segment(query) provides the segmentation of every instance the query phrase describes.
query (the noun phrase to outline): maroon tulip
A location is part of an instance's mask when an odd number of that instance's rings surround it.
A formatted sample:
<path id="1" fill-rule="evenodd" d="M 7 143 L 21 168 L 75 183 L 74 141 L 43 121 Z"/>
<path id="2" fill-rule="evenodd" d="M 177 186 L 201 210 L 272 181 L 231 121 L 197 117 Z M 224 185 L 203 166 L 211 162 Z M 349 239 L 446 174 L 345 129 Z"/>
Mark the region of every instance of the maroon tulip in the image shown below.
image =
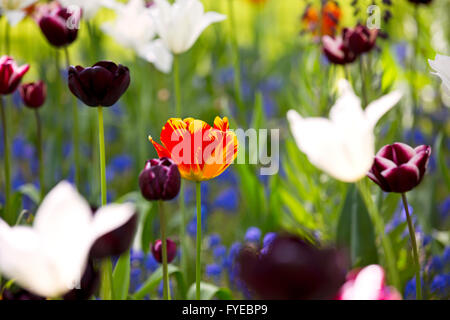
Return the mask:
<path id="1" fill-rule="evenodd" d="M 139 185 L 143 196 L 148 200 L 170 200 L 176 197 L 179 193 L 181 182 L 181 176 L 178 167 L 172 159 L 165 157 L 158 159 L 154 159 L 148 160 L 143 171 L 139 174 Z"/>
<path id="2" fill-rule="evenodd" d="M 104 235 L 95 241 L 90 251 L 90 259 L 100 259 L 107 258 L 113 256 L 119 256 L 125 252 L 129 249 L 132 243 L 137 227 L 137 214 L 134 214 L 125 224 L 118 228 Z"/>
<path id="3" fill-rule="evenodd" d="M 69 87 L 72 93 L 87 105 L 93 107 L 107 107 L 111 106 L 117 102 L 127 89 L 130 83 L 130 77 L 128 68 L 119 64 L 119 65 L 109 61 L 100 61 L 91 67 L 85 68 L 78 66 L 72 66 L 69 68 L 68 77 Z"/>
<path id="4" fill-rule="evenodd" d="M 334 249 L 319 249 L 295 236 L 284 235 L 276 237 L 263 253 L 251 246 L 244 247 L 237 256 L 236 265 L 239 278 L 247 288 L 256 298 L 267 299 L 299 300 L 310 299 L 332 299 L 345 281 L 346 269 L 346 261 L 342 254 Z"/>
<path id="5" fill-rule="evenodd" d="M 46 6 L 43 10 L 43 12 L 38 21 L 41 30 L 49 42 L 51 44 L 56 47 L 61 47 L 69 45 L 76 40 L 78 32 L 79 24 L 81 17 L 81 10 L 75 10 L 73 11 L 60 6 Z"/>
<path id="6" fill-rule="evenodd" d="M 353 29 L 348 29 L 344 30 L 345 36 L 348 40 L 348 45 L 350 49 L 355 55 L 359 55 L 367 52 L 371 50 L 375 45 L 376 40 L 378 33 L 378 29 L 370 29 L 365 26 L 359 24 Z"/>
<path id="7" fill-rule="evenodd" d="M 167 262 L 170 263 L 173 261 L 176 255 L 177 246 L 175 242 L 170 239 L 166 239 L 167 253 Z M 162 264 L 162 242 L 160 239 L 156 240 L 151 249 L 153 255 L 156 261 L 157 261 Z"/>
<path id="8" fill-rule="evenodd" d="M 383 191 L 390 192 L 403 193 L 409 191 L 418 185 L 422 180 L 424 176 L 431 152 L 431 147 L 424 145 L 419 146 L 414 149 L 406 144 L 400 143 L 393 143 L 395 144 L 385 146 L 376 154 L 373 165 L 367 176 L 380 186 Z"/>
<path id="9" fill-rule="evenodd" d="M 25 73 L 29 70 L 29 65 L 25 65 L 18 67 L 13 58 L 5 55 L 0 58 L 0 95 L 5 95 L 10 94 L 16 90 Z"/>
<path id="10" fill-rule="evenodd" d="M 38 300 L 45 300 L 45 298 L 34 294 L 24 289 L 20 288 L 14 291 L 10 289 L 3 289 L 3 292 L 0 292 L 0 300 L 6 300 L 4 301 L 13 300 L 25 301 Z"/>
<path id="11" fill-rule="evenodd" d="M 19 87 L 19 91 L 21 95 L 23 101 L 26 106 L 33 109 L 40 108 L 44 104 L 46 97 L 46 84 L 42 81 L 38 81 L 38 82 L 23 84 Z"/>
<path id="12" fill-rule="evenodd" d="M 327 35 L 322 38 L 323 47 L 323 51 L 329 61 L 335 64 L 339 64 L 343 65 L 355 61 L 356 57 L 355 53 L 351 50 L 349 46 L 348 40 L 344 32 L 343 36 L 340 36 L 333 38 Z"/>
<path id="13" fill-rule="evenodd" d="M 431 3 L 433 1 L 431 0 L 409 0 L 409 2 L 416 4 L 424 4 L 426 5 Z"/>

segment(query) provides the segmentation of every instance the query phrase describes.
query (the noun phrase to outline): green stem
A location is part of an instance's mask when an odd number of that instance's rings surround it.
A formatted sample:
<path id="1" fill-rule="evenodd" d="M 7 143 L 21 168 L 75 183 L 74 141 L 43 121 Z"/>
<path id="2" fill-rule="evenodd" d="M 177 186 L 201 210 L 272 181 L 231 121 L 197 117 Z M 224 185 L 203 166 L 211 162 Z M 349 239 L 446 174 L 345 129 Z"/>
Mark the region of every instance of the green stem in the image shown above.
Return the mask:
<path id="1" fill-rule="evenodd" d="M 75 175 L 75 183 L 78 188 L 80 188 L 80 168 L 79 145 L 79 133 L 78 112 L 77 99 L 74 97 L 72 97 L 72 111 L 73 133 L 73 144 L 74 154 L 75 172 L 74 177 Z M 64 50 L 66 61 L 67 68 L 71 67 L 70 66 L 70 57 L 67 45 L 66 47 L 65 45 Z"/>
<path id="2" fill-rule="evenodd" d="M 417 243 L 415 233 L 414 226 L 412 222 L 405 193 L 402 193 L 402 201 L 405 209 L 408 226 L 411 242 L 413 254 L 414 262 L 415 262 L 416 286 L 416 299 L 421 301 L 422 297 L 421 283 L 420 272 L 420 265 L 418 251 Z"/>
<path id="3" fill-rule="evenodd" d="M 35 115 L 37 131 L 37 147 L 39 162 L 39 177 L 40 187 L 41 201 L 44 199 L 45 193 L 44 168 L 43 155 L 42 134 L 42 128 L 41 121 L 38 109 L 35 109 Z"/>
<path id="4" fill-rule="evenodd" d="M 8 56 L 10 53 L 10 25 L 7 19 L 5 18 L 5 52 Z"/>
<path id="5" fill-rule="evenodd" d="M 168 267 L 167 252 L 167 246 L 166 229 L 166 225 L 164 207 L 163 201 L 159 201 L 160 213 L 160 219 L 161 237 L 162 247 L 163 281 L 163 298 L 166 300 L 171 300 L 170 288 L 169 283 Z"/>
<path id="6" fill-rule="evenodd" d="M 201 240 L 202 242 L 201 233 L 202 229 L 201 212 L 201 183 L 197 181 L 196 186 L 196 194 L 197 216 L 197 223 L 196 246 L 196 300 L 200 300 L 200 291 L 201 271 Z"/>
<path id="7" fill-rule="evenodd" d="M 416 22 L 417 32 L 414 42 L 414 51 L 411 60 L 411 69 L 412 73 L 411 82 L 411 91 L 413 102 L 413 128 L 417 121 L 416 113 L 419 106 L 419 98 L 417 92 L 418 92 L 417 85 L 418 75 L 417 64 L 416 60 L 417 56 L 420 52 L 420 47 L 419 40 L 420 34 L 419 11 L 418 5 L 414 5 L 414 18 Z"/>
<path id="8" fill-rule="evenodd" d="M 359 65 L 361 81 L 361 89 L 362 95 L 363 109 L 365 109 L 368 104 L 367 98 L 367 94 L 365 81 L 364 72 L 363 60 L 363 56 L 360 56 L 359 59 Z"/>
<path id="9" fill-rule="evenodd" d="M 14 213 L 10 209 L 10 196 L 11 192 L 10 175 L 10 163 L 9 159 L 10 157 L 9 152 L 8 133 L 7 126 L 8 122 L 7 120 L 6 111 L 3 98 L 4 97 L 0 96 L 0 101 L 1 117 L 3 129 L 3 134 L 4 156 L 4 163 L 5 185 L 5 202 L 4 215 L 5 221 L 10 224 L 14 224 Z"/>
<path id="10" fill-rule="evenodd" d="M 175 106 L 176 116 L 181 118 L 181 96 L 180 83 L 179 56 L 175 54 L 174 59 L 174 75 L 173 73 L 174 78 L 174 82 L 175 100 Z"/>
<path id="11" fill-rule="evenodd" d="M 99 144 L 100 166 L 100 172 L 101 194 L 101 204 L 102 206 L 106 205 L 107 200 L 106 177 L 105 169 L 106 165 L 105 154 L 104 129 L 103 113 L 101 105 L 96 109 L 98 109 L 98 124 Z M 112 281 L 112 265 L 111 260 L 108 258 L 102 261 L 101 266 L 101 274 L 102 279 L 100 291 L 101 297 L 104 300 L 108 300 L 112 299 L 113 286 Z"/>
<path id="12" fill-rule="evenodd" d="M 374 223 L 376 231 L 381 240 L 386 262 L 389 275 L 393 285 L 397 288 L 400 288 L 400 283 L 398 271 L 396 265 L 392 244 L 388 235 L 385 234 L 385 225 L 381 214 L 372 199 L 371 196 L 370 190 L 365 180 L 362 180 L 356 183 L 362 195 L 372 220 Z"/>
<path id="13" fill-rule="evenodd" d="M 233 61 L 234 75 L 234 86 L 236 98 L 236 102 L 238 107 L 243 114 L 244 111 L 242 99 L 241 84 L 240 56 L 239 49 L 236 32 L 236 25 L 235 20 L 233 0 L 228 0 L 228 8 L 230 19 L 231 41 L 234 57 Z M 242 117 L 244 116 L 242 113 Z"/>

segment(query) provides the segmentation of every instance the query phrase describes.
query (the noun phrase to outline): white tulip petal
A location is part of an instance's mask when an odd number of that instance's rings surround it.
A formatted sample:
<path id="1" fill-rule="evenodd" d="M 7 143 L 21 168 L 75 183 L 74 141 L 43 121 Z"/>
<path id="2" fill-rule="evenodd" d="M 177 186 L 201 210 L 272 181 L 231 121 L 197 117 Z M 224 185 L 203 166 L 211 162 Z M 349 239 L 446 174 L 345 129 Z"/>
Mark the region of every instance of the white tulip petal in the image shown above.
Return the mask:
<path id="1" fill-rule="evenodd" d="M 397 90 L 385 95 L 378 99 L 372 102 L 366 107 L 365 112 L 366 117 L 368 122 L 371 128 L 374 128 L 376 124 L 382 116 L 398 103 L 402 97 L 403 93 Z"/>
<path id="2" fill-rule="evenodd" d="M 380 266 L 376 265 L 369 265 L 361 270 L 358 274 L 354 282 L 353 287 L 353 299 L 364 300 L 377 300 L 383 287 L 384 283 L 384 271 Z"/>
<path id="3" fill-rule="evenodd" d="M 12 10 L 10 11 L 5 11 L 5 15 L 11 27 L 13 27 L 17 25 L 25 16 L 25 12 L 21 10 Z"/>
<path id="4" fill-rule="evenodd" d="M 432 73 L 440 77 L 443 83 L 445 89 L 448 94 L 450 95 L 450 56 L 441 55 L 437 54 L 435 58 L 435 60 L 428 60 L 429 62 L 430 67 L 436 72 Z"/>
<path id="5" fill-rule="evenodd" d="M 226 19 L 226 15 L 214 12 L 208 12 L 203 15 L 203 16 L 200 21 L 202 21 L 196 25 L 194 30 L 193 30 L 189 41 L 187 47 L 192 47 L 199 37 L 204 30 L 213 23 L 220 22 Z"/>
<path id="6" fill-rule="evenodd" d="M 168 73 L 172 70 L 173 56 L 164 44 L 160 38 L 156 40 L 151 42 L 145 45 L 138 49 L 138 55 L 149 62 L 153 63 L 158 70 L 164 73 Z"/>
<path id="7" fill-rule="evenodd" d="M 130 203 L 125 203 L 123 204 L 111 204 L 101 208 L 97 211 L 94 218 L 94 222 L 92 226 L 92 233 L 94 241 L 104 235 L 120 227 L 130 220 L 132 216 L 136 213 L 136 209 L 134 205 Z"/>

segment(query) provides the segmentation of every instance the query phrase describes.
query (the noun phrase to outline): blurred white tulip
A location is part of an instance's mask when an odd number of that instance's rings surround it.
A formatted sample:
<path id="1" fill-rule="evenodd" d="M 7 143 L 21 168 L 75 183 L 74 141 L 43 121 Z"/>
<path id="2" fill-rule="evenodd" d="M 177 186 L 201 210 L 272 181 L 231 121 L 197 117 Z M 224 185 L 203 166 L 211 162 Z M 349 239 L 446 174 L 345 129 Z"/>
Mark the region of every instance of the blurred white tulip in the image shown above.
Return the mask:
<path id="1" fill-rule="evenodd" d="M 64 7 L 68 7 L 70 8 L 72 6 L 77 7 L 82 10 L 83 16 L 85 19 L 92 19 L 101 8 L 110 6 L 113 1 L 114 0 L 58 0 L 59 3 Z"/>
<path id="2" fill-rule="evenodd" d="M 330 119 L 322 118 L 303 118 L 294 110 L 288 111 L 287 116 L 292 133 L 300 150 L 307 155 L 312 164 L 337 179 L 346 182 L 356 182 L 365 176 L 372 165 L 375 149 L 374 143 L 375 139 L 373 130 L 378 120 L 401 99 L 402 93 L 398 91 L 392 92 L 369 104 L 365 110 L 362 109 L 360 100 L 355 94 L 351 86 L 347 81 L 342 79 L 338 84 L 340 96 L 330 111 Z"/>
<path id="3" fill-rule="evenodd" d="M 6 17 L 10 25 L 13 26 L 17 25 L 26 15 L 24 9 L 38 1 L 36 0 L 0 0 L 0 13 Z"/>
<path id="4" fill-rule="evenodd" d="M 37 212 L 32 226 L 17 226 L 11 227 L 0 219 L 0 272 L 7 277 L 14 280 L 17 284 L 35 294 L 46 297 L 58 297 L 74 288 L 79 282 L 85 269 L 90 249 L 95 241 L 102 236 L 120 227 L 130 220 L 136 212 L 133 204 L 113 204 L 100 208 L 94 216 L 89 205 L 68 182 L 63 181 L 50 191 L 43 201 Z"/>
<path id="5" fill-rule="evenodd" d="M 153 7 L 147 8 L 144 0 L 131 0 L 125 4 L 117 2 L 110 6 L 116 13 L 116 20 L 111 23 L 106 23 L 101 26 L 102 30 L 117 41 L 121 45 L 134 51 L 140 57 L 155 65 L 157 69 L 165 73 L 170 73 L 172 66 L 173 56 L 160 39 L 154 39 L 156 36 L 156 29 L 152 15 Z"/>
<path id="6" fill-rule="evenodd" d="M 155 0 L 154 3 L 155 10 L 153 12 L 157 31 L 160 37 L 166 46 L 172 53 L 177 54 L 185 52 L 191 48 L 204 30 L 213 23 L 225 20 L 227 16 L 214 12 L 204 12 L 203 4 L 198 0 L 177 0 L 172 5 L 166 0 Z"/>
<path id="7" fill-rule="evenodd" d="M 442 81 L 447 94 L 450 95 L 450 56 L 441 55 L 437 54 L 434 60 L 429 59 L 429 64 L 434 71 L 436 72 L 432 73 L 440 77 Z"/>

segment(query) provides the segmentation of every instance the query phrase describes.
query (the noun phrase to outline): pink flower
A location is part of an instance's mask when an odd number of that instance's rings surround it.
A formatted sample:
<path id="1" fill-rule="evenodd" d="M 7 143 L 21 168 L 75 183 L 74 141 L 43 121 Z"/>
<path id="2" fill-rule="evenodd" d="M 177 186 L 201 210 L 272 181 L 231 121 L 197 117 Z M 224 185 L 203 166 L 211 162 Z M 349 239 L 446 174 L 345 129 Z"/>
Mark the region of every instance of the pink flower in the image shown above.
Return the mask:
<path id="1" fill-rule="evenodd" d="M 383 268 L 378 265 L 370 265 L 362 269 L 354 270 L 348 273 L 346 283 L 341 288 L 336 299 L 339 300 L 402 300 L 401 296 L 395 288 L 386 286 L 385 281 L 385 274 Z"/>
<path id="2" fill-rule="evenodd" d="M 17 66 L 13 58 L 5 55 L 0 58 L 0 95 L 5 95 L 10 94 L 16 90 L 25 73 L 29 70 L 29 65 Z"/>

